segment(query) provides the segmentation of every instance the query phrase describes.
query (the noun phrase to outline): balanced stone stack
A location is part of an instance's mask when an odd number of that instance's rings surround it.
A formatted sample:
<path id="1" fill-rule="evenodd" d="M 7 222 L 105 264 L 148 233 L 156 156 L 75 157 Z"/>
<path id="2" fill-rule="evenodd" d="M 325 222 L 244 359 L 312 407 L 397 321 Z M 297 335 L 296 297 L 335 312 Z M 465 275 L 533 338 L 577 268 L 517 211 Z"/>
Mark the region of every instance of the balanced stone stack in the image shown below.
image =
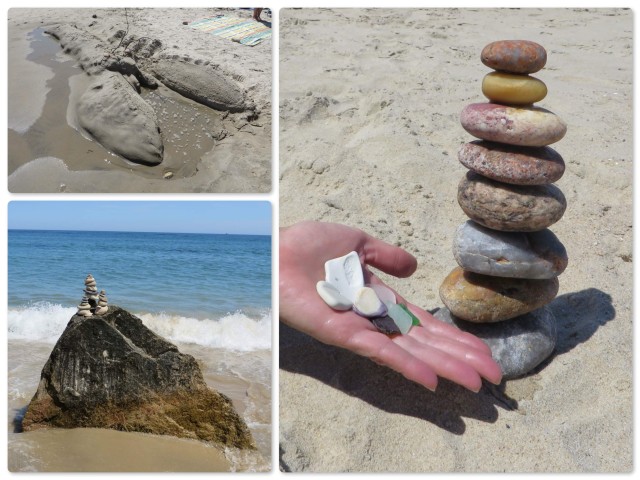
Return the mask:
<path id="1" fill-rule="evenodd" d="M 557 337 L 555 319 L 547 305 L 556 297 L 559 287 L 557 276 L 563 272 L 568 262 L 565 247 L 547 227 L 560 220 L 566 208 L 565 196 L 553 183 L 564 174 L 563 158 L 548 145 L 559 141 L 566 132 L 566 124 L 550 111 L 532 105 L 546 97 L 547 89 L 543 82 L 529 75 L 542 69 L 546 62 L 546 50 L 533 41 L 495 41 L 484 48 L 481 55 L 482 63 L 495 70 L 484 78 L 481 91 L 491 102 L 467 105 L 461 113 L 461 122 L 466 131 L 480 139 L 463 145 L 458 154 L 460 162 L 470 170 L 458 185 L 458 202 L 470 220 L 461 225 L 456 232 L 453 249 L 458 266 L 444 281 L 440 289 L 440 296 L 447 308 L 437 312 L 436 316 L 480 337 L 491 347 L 495 360 L 501 365 L 504 379 L 519 377 L 531 371 L 552 353 Z"/>
<path id="2" fill-rule="evenodd" d="M 108 311 L 108 304 L 105 290 L 100 290 L 98 305 L 95 312 L 96 315 L 103 315 L 107 313 Z"/>
<path id="3" fill-rule="evenodd" d="M 98 295 L 97 285 L 94 277 L 89 273 L 85 279 L 85 287 L 84 292 L 87 297 L 92 309 L 96 309 L 99 300 Z"/>
<path id="4" fill-rule="evenodd" d="M 91 311 L 91 307 L 88 300 L 87 296 L 85 295 L 82 299 L 80 304 L 78 306 L 77 315 L 88 317 L 93 315 Z"/>
<path id="5" fill-rule="evenodd" d="M 88 274 L 84 281 L 85 287 L 83 291 L 83 297 L 76 314 L 82 316 L 88 317 L 94 315 L 105 315 L 108 311 L 108 305 L 105 291 L 103 290 L 98 293 L 96 281 L 92 275 Z"/>

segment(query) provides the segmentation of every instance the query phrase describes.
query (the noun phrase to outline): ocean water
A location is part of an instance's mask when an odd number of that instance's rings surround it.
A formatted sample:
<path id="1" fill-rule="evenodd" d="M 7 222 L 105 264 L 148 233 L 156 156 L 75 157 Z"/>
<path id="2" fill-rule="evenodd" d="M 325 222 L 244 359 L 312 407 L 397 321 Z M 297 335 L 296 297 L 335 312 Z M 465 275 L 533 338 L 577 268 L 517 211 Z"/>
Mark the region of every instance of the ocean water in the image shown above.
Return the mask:
<path id="1" fill-rule="evenodd" d="M 264 470 L 270 467 L 271 402 L 271 236 L 111 232 L 46 231 L 10 230 L 8 237 L 8 295 L 9 385 L 9 463 L 12 470 L 58 470 L 78 466 L 78 459 L 66 467 L 60 459 L 47 458 L 39 447 L 43 436 L 12 432 L 12 426 L 34 393 L 46 358 L 82 299 L 85 277 L 90 272 L 96 279 L 98 290 L 105 290 L 110 304 L 119 306 L 140 317 L 147 327 L 178 345 L 181 350 L 196 357 L 210 386 L 228 395 L 249 426 L 258 445 L 258 455 L 246 455 L 241 452 L 224 452 L 232 470 Z M 87 471 L 101 467 L 87 458 L 82 464 Z M 158 441 L 141 435 L 137 440 L 143 445 Z M 105 446 L 110 444 L 110 433 L 105 433 Z M 200 446 L 194 446 L 192 454 L 197 456 Z M 189 467 L 177 463 L 177 471 Z M 64 432 L 53 432 L 54 436 L 66 436 Z M 185 448 L 183 441 L 175 447 Z"/>

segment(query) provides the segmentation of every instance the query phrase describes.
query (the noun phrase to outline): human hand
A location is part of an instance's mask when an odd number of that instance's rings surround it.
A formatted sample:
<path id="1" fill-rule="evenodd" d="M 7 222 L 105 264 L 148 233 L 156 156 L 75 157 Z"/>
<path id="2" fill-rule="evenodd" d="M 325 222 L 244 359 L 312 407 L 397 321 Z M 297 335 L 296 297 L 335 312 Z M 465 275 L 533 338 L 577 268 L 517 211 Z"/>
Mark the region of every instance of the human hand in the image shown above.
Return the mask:
<path id="1" fill-rule="evenodd" d="M 366 266 L 371 266 L 396 277 L 409 277 L 417 268 L 417 260 L 404 250 L 381 241 L 357 229 L 334 223 L 304 222 L 280 230 L 279 269 L 280 320 L 288 325 L 326 343 L 350 350 L 396 371 L 431 390 L 435 390 L 439 375 L 476 392 L 482 387 L 482 377 L 497 385 L 501 380 L 502 374 L 499 367 L 492 358 L 490 348 L 476 337 L 437 320 L 429 313 L 405 300 L 396 293 L 397 303 L 405 303 L 422 324 L 414 327 L 405 335 L 388 336 L 378 331 L 369 320 L 351 311 L 334 311 L 316 293 L 316 283 L 325 277 L 324 265 L 326 261 L 356 250 L 364 267 L 365 283 L 384 284 Z"/>

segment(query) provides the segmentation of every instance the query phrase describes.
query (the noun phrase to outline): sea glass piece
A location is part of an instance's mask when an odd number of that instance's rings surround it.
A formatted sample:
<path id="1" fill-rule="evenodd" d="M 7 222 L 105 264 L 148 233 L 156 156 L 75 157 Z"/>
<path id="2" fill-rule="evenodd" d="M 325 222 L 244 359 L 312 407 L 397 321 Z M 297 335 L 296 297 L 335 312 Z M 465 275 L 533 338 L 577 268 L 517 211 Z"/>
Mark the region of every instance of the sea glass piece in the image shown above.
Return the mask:
<path id="1" fill-rule="evenodd" d="M 417 326 L 421 325 L 420 321 L 409 309 L 405 304 L 399 304 L 400 307 L 404 310 L 411 316 L 412 320 L 412 324 L 413 326 Z"/>
<path id="2" fill-rule="evenodd" d="M 392 290 L 385 286 L 380 284 L 369 284 L 365 285 L 372 288 L 376 293 L 378 297 L 383 303 L 388 304 L 390 303 L 393 304 L 397 303 L 395 294 Z"/>
<path id="3" fill-rule="evenodd" d="M 412 319 L 410 314 L 399 304 L 388 304 L 387 306 L 388 310 L 387 315 L 391 317 L 394 321 L 402 334 L 408 333 L 412 326 Z"/>
<path id="4" fill-rule="evenodd" d="M 383 316 L 382 317 L 378 317 L 370 319 L 373 325 L 381 332 L 385 334 L 397 334 L 401 333 L 398 327 L 390 316 Z"/>

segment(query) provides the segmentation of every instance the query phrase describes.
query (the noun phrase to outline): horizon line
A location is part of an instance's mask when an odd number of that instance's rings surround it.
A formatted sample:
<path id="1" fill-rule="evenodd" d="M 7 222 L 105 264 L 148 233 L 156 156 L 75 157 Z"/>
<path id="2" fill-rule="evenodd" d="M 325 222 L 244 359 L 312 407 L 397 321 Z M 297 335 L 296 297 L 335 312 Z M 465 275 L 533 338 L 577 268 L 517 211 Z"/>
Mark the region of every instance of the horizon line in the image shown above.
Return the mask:
<path id="1" fill-rule="evenodd" d="M 67 232 L 73 232 L 106 233 L 151 233 L 174 234 L 212 235 L 236 235 L 259 236 L 272 236 L 272 233 L 265 234 L 263 233 L 236 233 L 224 232 L 220 233 L 216 232 L 179 232 L 175 231 L 171 232 L 165 231 L 146 231 L 138 230 L 140 231 L 122 230 L 80 230 L 58 229 L 49 229 L 27 228 L 8 228 L 8 231 L 44 231 Z"/>

